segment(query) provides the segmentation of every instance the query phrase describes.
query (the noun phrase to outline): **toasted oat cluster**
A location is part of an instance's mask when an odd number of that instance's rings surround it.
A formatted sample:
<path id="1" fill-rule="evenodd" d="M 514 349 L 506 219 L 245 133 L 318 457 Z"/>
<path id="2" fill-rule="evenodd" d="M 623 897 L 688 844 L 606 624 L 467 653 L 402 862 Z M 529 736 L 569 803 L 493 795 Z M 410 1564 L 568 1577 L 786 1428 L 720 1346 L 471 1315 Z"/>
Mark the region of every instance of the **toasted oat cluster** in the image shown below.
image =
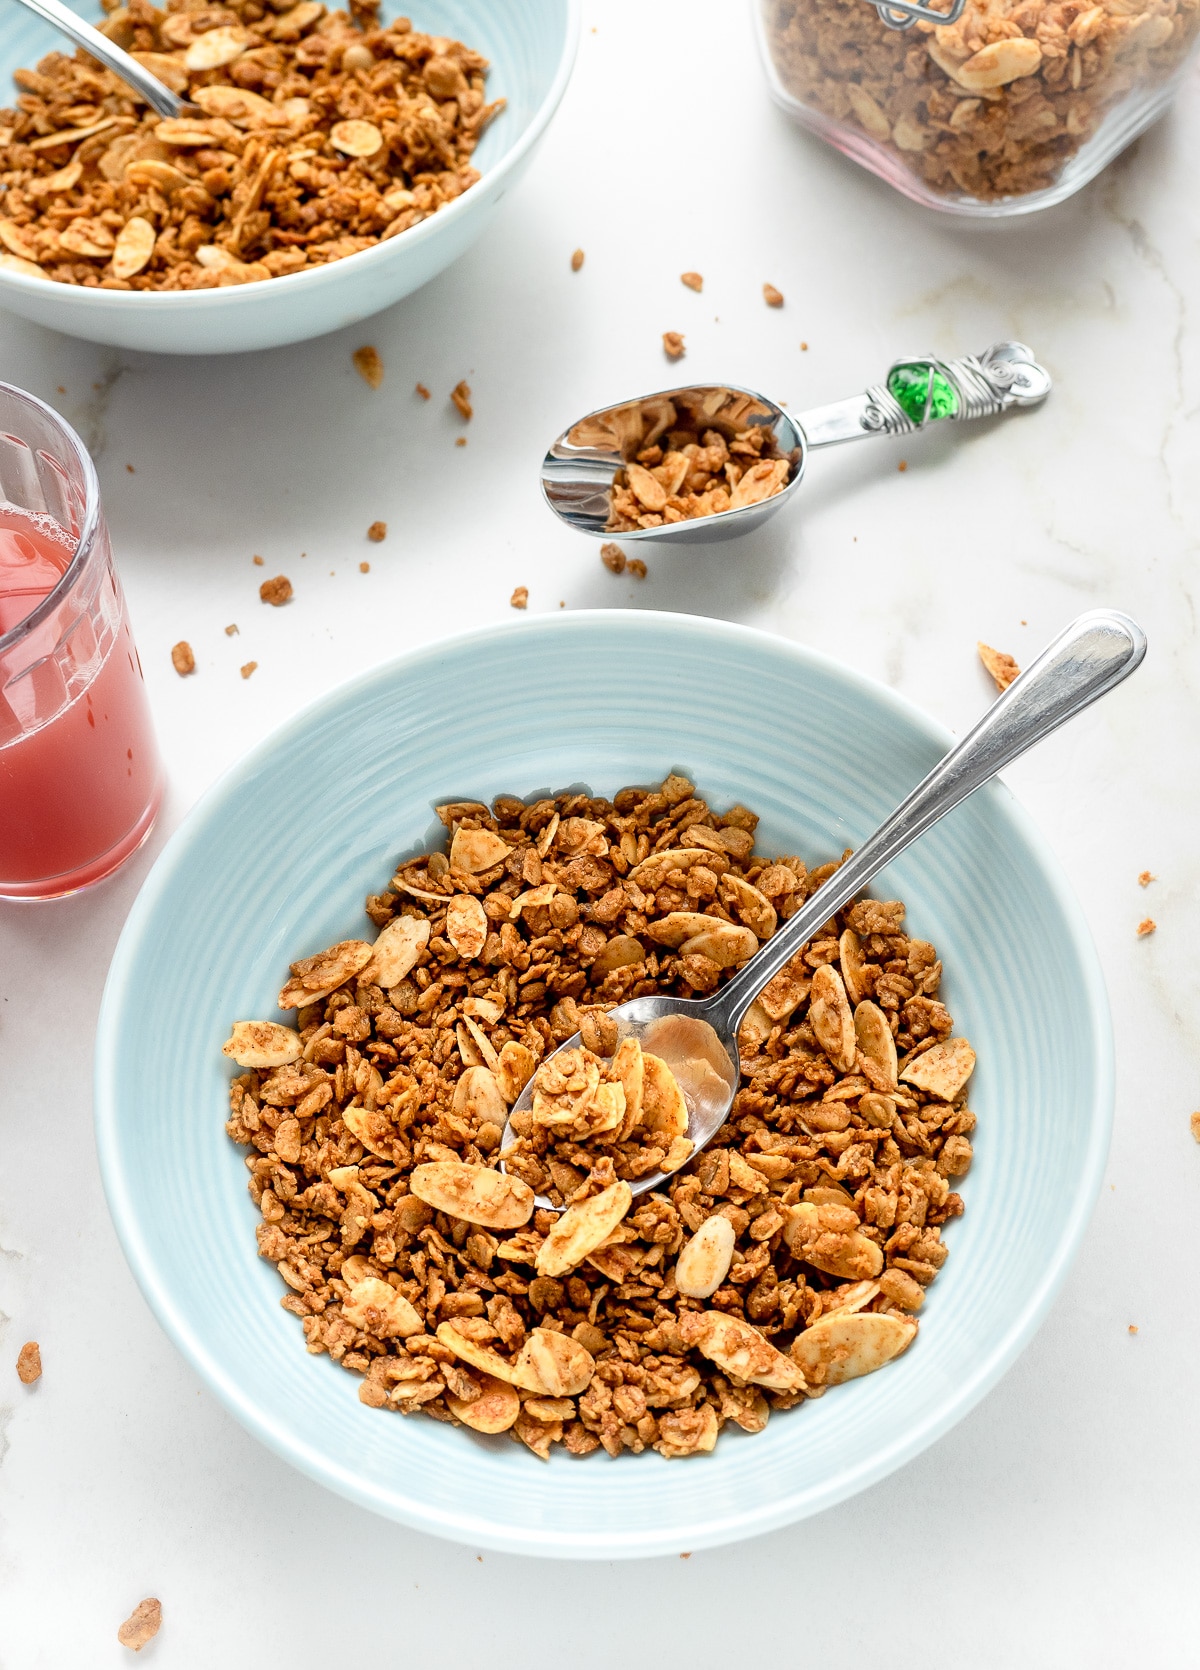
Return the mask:
<path id="1" fill-rule="evenodd" d="M 231 1085 L 230 1138 L 246 1147 L 261 1255 L 277 1264 L 309 1347 L 360 1375 L 363 1403 L 510 1435 L 544 1459 L 559 1441 L 572 1454 L 654 1448 L 669 1458 L 710 1450 L 726 1421 L 757 1433 L 771 1415 L 890 1362 L 912 1342 L 925 1290 L 947 1257 L 941 1229 L 963 1207 L 950 1182 L 969 1167 L 974 1119 L 964 1100 L 975 1057 L 938 998 L 941 969 L 933 945 L 904 933 L 902 904 L 859 900 L 830 922 L 761 993 L 740 1029 L 741 1079 L 728 1123 L 654 1191 L 633 1199 L 638 1144 L 666 1150 L 681 1135 L 680 1080 L 617 1037 L 610 1010 L 632 995 L 712 993 L 838 867 L 755 854 L 755 815 L 740 805 L 719 814 L 674 774 L 655 791 L 629 787 L 610 800 L 572 793 L 527 804 L 513 797 L 440 807 L 447 845 L 402 863 L 386 891 L 366 901 L 373 932 L 294 963 L 278 1002 L 296 1022 L 238 1021 L 224 1050 L 243 1068 Z M 508 1112 L 532 1079 L 531 1120 L 502 1157 Z M 544 1189 L 564 1210 L 537 1208 Z M 580 1032 L 569 1055 L 546 1059 Z"/>
<path id="2" fill-rule="evenodd" d="M 986 200 L 1026 194 L 1048 188 L 1116 103 L 1134 89 L 1163 81 L 1182 65 L 1200 27 L 1200 0 L 969 0 L 957 24 L 941 27 L 921 22 L 909 31 L 889 30 L 866 0 L 764 0 L 772 55 L 784 85 L 797 100 L 825 115 L 856 126 L 895 151 L 934 191 Z"/>
<path id="3" fill-rule="evenodd" d="M 162 11 L 145 0 L 107 1 L 104 31 L 173 89 L 200 106 L 200 115 L 161 120 L 120 80 L 84 54 L 52 53 L 14 77 L 20 93 L 15 110 L 0 110 L 0 266 L 83 286 L 146 290 L 209 289 L 290 274 L 358 252 L 408 229 L 456 197 L 480 177 L 469 161 L 484 125 L 505 101 L 485 102 L 486 60 L 462 43 L 415 32 L 406 18 L 378 27 L 377 0 L 351 0 L 351 14 L 327 11 L 321 0 L 231 0 L 222 5 L 170 0 Z"/>

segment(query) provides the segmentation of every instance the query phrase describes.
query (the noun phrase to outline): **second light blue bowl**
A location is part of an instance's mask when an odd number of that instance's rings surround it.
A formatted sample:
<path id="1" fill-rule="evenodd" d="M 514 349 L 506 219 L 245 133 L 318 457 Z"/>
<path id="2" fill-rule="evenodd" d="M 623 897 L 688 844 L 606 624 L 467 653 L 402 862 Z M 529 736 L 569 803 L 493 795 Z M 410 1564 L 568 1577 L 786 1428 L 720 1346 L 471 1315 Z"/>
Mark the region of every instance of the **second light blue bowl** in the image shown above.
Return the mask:
<path id="1" fill-rule="evenodd" d="M 375 1512 L 477 1546 L 565 1557 L 615 1557 L 678 1552 L 742 1538 L 808 1516 L 876 1481 L 944 1433 L 998 1380 L 1040 1323 L 1079 1243 L 1102 1175 L 1112 1106 L 1111 1040 L 1104 991 L 1088 933 L 1053 857 L 1002 785 L 979 792 L 880 876 L 875 893 L 907 901 L 909 931 L 934 941 L 945 965 L 944 999 L 980 1057 L 970 1100 L 979 1117 L 974 1166 L 962 1185 L 967 1214 L 947 1228 L 950 1257 L 922 1312 L 919 1340 L 897 1364 L 773 1420 L 754 1438 L 727 1430 L 713 1455 L 668 1463 L 655 1455 L 536 1460 L 522 1447 L 432 1422 L 371 1411 L 357 1401 L 358 1378 L 305 1351 L 298 1321 L 279 1307 L 283 1283 L 257 1255 L 242 1153 L 224 1135 L 229 1068 L 219 1051 L 233 1018 L 270 1017 L 287 962 L 349 935 L 369 932 L 362 899 L 387 884 L 396 858 L 441 833 L 434 802 L 586 786 L 604 794 L 681 769 L 718 808 L 741 799 L 761 814 L 758 848 L 823 861 L 860 842 L 947 747 L 948 734 L 890 692 L 809 651 L 743 628 L 678 615 L 599 612 L 533 619 L 443 642 L 362 676 L 294 719 L 226 776 L 193 813 L 159 860 L 133 910 L 113 961 L 98 1031 L 96 1119 L 101 1165 L 112 1214 L 133 1270 L 161 1323 L 205 1380 L 249 1430 L 309 1475 Z"/>

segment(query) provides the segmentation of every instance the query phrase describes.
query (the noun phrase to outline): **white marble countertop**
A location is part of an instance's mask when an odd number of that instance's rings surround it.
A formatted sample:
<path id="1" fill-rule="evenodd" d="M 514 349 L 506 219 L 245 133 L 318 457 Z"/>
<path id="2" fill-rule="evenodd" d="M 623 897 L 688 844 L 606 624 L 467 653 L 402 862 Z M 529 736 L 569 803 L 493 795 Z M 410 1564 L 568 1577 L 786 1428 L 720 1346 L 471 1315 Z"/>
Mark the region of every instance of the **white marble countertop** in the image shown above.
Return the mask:
<path id="1" fill-rule="evenodd" d="M 614 1664 L 718 1667 L 767 1654 L 784 1662 L 1102 1670 L 1194 1662 L 1198 1626 L 1195 1404 L 1200 1345 L 1195 1218 L 1200 1156 L 1187 1122 L 1200 1099 L 1197 1065 L 1196 612 L 1199 200 L 1188 160 L 1200 151 L 1195 71 L 1178 110 L 1070 205 L 992 234 L 933 219 L 787 125 L 768 104 L 744 14 L 718 0 L 589 2 L 578 70 L 545 149 L 481 243 L 441 279 L 366 325 L 303 346 L 239 359 L 158 360 L 73 342 L 0 314 L 1 375 L 57 404 L 95 451 L 171 781 L 155 836 L 119 877 L 73 901 L 0 911 L 0 1670 L 100 1670 L 126 1661 L 114 1630 L 143 1595 L 162 1598 L 166 1622 L 146 1661 L 186 1670 L 287 1663 L 303 1670 L 365 1654 L 375 1663 L 525 1664 L 541 1638 L 581 1670 Z M 360 669 L 446 632 L 506 617 L 517 584 L 535 611 L 613 606 L 682 610 L 749 622 L 838 656 L 962 730 L 992 694 L 974 652 L 979 637 L 1024 659 L 1081 607 L 1112 603 L 1144 623 L 1152 650 L 1136 681 L 1011 773 L 1011 783 L 1059 853 L 1090 921 L 1109 982 L 1118 1043 L 1118 1111 L 1108 1176 L 1082 1253 L 1052 1315 L 1006 1380 L 942 1442 L 881 1485 L 821 1517 L 752 1543 L 680 1559 L 579 1569 L 502 1557 L 418 1536 L 330 1496 L 255 1443 L 194 1378 L 154 1323 L 120 1255 L 99 1186 L 90 1125 L 91 1038 L 104 975 L 126 911 L 163 841 L 214 777 L 295 708 Z M 983 428 L 815 456 L 800 505 L 728 548 L 652 550 L 645 581 L 615 577 L 541 506 L 535 472 L 545 443 L 575 413 L 668 380 L 659 338 L 667 328 L 687 334 L 686 374 L 758 385 L 799 409 L 859 390 L 903 350 L 976 351 L 1002 335 L 1029 341 L 1058 380 L 1045 409 Z M 349 355 L 371 341 L 387 367 L 378 393 L 356 376 Z M 27 1390 L 12 1367 L 25 1339 L 41 1340 L 44 1378 Z M 476 396 L 466 449 L 447 394 L 465 375 Z M 263 609 L 257 583 L 282 571 L 297 589 L 288 609 Z M 168 651 L 182 637 L 195 647 L 197 676 L 177 678 Z M 764 279 L 785 291 L 782 311 L 763 306 Z M 704 273 L 701 297 L 679 285 L 683 268 Z M 384 545 L 364 539 L 374 518 L 390 524 Z"/>

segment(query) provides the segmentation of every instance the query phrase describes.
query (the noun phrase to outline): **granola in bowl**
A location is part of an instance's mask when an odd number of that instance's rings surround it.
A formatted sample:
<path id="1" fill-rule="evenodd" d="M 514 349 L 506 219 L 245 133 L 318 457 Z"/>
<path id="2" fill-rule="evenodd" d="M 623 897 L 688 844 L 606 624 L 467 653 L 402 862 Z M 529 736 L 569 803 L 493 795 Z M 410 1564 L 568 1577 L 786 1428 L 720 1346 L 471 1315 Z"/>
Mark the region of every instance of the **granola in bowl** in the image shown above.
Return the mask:
<path id="1" fill-rule="evenodd" d="M 171 0 L 161 9 L 146 0 L 105 0 L 105 31 L 167 85 L 200 106 L 200 115 L 160 119 L 125 83 L 83 53 L 50 52 L 34 69 L 17 70 L 15 108 L 0 111 L 0 264 L 13 271 L 92 288 L 157 291 L 223 288 L 308 270 L 382 243 L 424 220 L 480 179 L 470 160 L 483 129 L 505 102 L 485 98 L 487 61 L 464 43 L 421 33 L 405 17 L 381 27 L 377 0 L 351 0 L 350 12 L 327 10 L 320 0 L 230 0 L 218 6 Z"/>
<path id="2" fill-rule="evenodd" d="M 663 1146 L 678 1139 L 680 1085 L 617 1043 L 607 1011 L 635 994 L 713 992 L 836 867 L 754 853 L 755 815 L 740 805 L 718 813 L 674 775 L 657 789 L 440 806 L 447 844 L 400 864 L 386 891 L 367 899 L 374 939 L 350 939 L 294 964 L 279 1001 L 296 1022 L 238 1021 L 224 1050 L 243 1069 L 232 1082 L 228 1135 L 246 1149 L 261 1255 L 277 1265 L 309 1349 L 360 1375 L 364 1404 L 510 1435 L 544 1459 L 557 1442 L 573 1455 L 653 1448 L 669 1458 L 711 1450 L 726 1422 L 758 1433 L 771 1416 L 891 1361 L 912 1343 L 924 1294 L 947 1256 L 941 1229 L 963 1207 L 950 1182 L 969 1168 L 974 1117 L 964 1099 L 975 1056 L 938 997 L 941 969 L 933 945 L 903 932 L 904 905 L 863 899 L 846 908 L 767 985 L 741 1027 L 741 1081 L 728 1124 L 654 1193 L 632 1200 L 623 1145 Z M 499 1167 L 506 1114 L 532 1077 L 537 1115 Z M 579 1031 L 575 1058 L 541 1064 Z M 539 1210 L 533 1196 L 546 1187 L 562 1210 Z"/>

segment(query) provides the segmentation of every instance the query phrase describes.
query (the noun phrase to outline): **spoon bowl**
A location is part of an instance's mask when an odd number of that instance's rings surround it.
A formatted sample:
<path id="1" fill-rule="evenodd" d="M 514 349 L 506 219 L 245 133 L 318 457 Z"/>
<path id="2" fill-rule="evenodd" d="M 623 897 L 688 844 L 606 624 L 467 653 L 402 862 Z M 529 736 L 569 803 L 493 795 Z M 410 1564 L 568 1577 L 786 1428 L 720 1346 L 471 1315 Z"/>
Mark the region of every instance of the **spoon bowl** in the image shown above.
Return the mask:
<path id="1" fill-rule="evenodd" d="M 688 1110 L 686 1163 L 717 1134 L 730 1113 L 739 1080 L 738 1030 L 759 993 L 888 863 L 983 784 L 1132 673 L 1145 657 L 1146 639 L 1134 620 L 1115 611 L 1095 610 L 1080 616 L 1000 695 L 976 725 L 956 744 L 867 840 L 812 894 L 766 944 L 717 992 L 702 1001 L 663 995 L 640 997 L 609 1011 L 618 1039 L 634 1036 L 645 1050 L 664 1059 L 679 1081 Z M 502 1139 L 501 1161 L 528 1124 L 513 1118 L 532 1109 L 536 1072 L 511 1109 Z M 660 1170 L 629 1180 L 634 1196 L 659 1186 L 668 1174 Z M 578 1032 L 547 1059 L 582 1044 Z M 534 1197 L 539 1208 L 561 1210 L 547 1196 Z"/>

